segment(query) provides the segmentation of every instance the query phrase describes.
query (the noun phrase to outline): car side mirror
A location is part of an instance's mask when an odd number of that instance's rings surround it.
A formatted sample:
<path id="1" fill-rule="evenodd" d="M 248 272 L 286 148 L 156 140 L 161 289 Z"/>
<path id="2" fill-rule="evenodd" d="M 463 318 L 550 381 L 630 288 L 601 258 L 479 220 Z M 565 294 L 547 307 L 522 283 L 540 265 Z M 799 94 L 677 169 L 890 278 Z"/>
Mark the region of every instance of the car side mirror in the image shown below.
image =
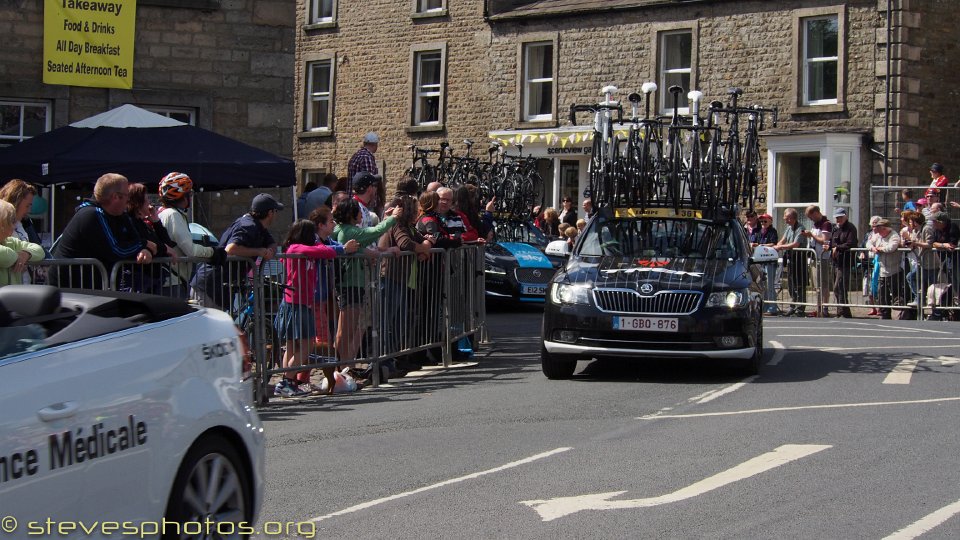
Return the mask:
<path id="1" fill-rule="evenodd" d="M 567 241 L 563 240 L 556 240 L 550 242 L 546 247 L 544 253 L 549 256 L 565 257 L 569 256 L 569 247 Z"/>
<path id="2" fill-rule="evenodd" d="M 749 261 L 752 264 L 768 264 L 777 263 L 779 259 L 779 255 L 777 250 L 768 246 L 757 246 L 754 250 Z"/>

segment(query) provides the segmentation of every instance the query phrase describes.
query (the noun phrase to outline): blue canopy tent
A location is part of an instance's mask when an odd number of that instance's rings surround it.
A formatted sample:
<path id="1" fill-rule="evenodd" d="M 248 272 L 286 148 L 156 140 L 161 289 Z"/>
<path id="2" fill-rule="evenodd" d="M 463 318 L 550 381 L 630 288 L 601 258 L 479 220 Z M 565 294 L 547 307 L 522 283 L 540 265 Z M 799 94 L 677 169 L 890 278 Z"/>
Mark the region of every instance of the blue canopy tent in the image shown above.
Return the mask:
<path id="1" fill-rule="evenodd" d="M 193 126 L 129 105 L 125 105 L 115 109 L 37 136 L 0 151 L 0 179 L 18 178 L 40 185 L 49 185 L 70 183 L 91 184 L 101 175 L 108 172 L 120 173 L 134 181 L 156 181 L 173 169 L 189 174 L 197 187 L 205 190 L 286 187 L 295 185 L 295 167 L 293 161 L 204 129 Z"/>

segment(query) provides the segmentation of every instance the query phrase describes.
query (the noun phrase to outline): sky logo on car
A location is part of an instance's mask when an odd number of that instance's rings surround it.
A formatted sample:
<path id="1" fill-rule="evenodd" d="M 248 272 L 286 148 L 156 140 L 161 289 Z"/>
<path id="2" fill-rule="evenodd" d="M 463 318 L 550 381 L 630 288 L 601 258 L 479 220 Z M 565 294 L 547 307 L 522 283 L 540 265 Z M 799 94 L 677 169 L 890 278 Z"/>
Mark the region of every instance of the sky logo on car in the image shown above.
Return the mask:
<path id="1" fill-rule="evenodd" d="M 516 258 L 519 267 L 524 268 L 552 268 L 551 262 L 540 250 L 533 246 L 523 243 L 510 242 L 498 244 L 506 249 Z"/>

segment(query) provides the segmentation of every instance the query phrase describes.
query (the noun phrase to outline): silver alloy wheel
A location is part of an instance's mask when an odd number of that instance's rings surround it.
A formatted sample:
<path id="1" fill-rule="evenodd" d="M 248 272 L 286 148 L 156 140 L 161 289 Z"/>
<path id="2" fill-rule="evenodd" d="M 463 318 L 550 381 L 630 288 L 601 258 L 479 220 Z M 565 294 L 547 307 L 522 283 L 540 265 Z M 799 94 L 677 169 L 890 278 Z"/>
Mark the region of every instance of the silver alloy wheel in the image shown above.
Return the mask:
<path id="1" fill-rule="evenodd" d="M 201 535 L 189 534 L 186 527 L 181 531 L 181 539 L 202 538 L 242 538 L 237 524 L 244 523 L 247 512 L 242 480 L 232 462 L 222 454 L 213 452 L 204 456 L 197 462 L 189 473 L 182 496 L 183 511 L 188 521 L 200 523 Z M 212 523 L 234 524 L 219 527 Z"/>

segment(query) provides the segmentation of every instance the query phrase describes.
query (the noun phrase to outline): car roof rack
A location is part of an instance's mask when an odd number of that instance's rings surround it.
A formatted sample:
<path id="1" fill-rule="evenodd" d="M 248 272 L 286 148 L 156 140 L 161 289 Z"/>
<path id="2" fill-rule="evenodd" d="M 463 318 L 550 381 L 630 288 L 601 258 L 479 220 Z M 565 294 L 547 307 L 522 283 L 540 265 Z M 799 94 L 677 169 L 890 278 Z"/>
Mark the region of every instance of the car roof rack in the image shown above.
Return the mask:
<path id="1" fill-rule="evenodd" d="M 656 83 L 644 83 L 640 92 L 628 95 L 631 111 L 625 120 L 623 107 L 614 97 L 617 88 L 610 86 L 603 87 L 604 101 L 595 105 L 571 104 L 569 117 L 572 124 L 576 125 L 577 113 L 590 111 L 594 116 L 589 185 L 583 196 L 591 199 L 596 209 L 611 207 L 614 217 L 681 217 L 716 220 L 725 220 L 735 217 L 741 209 L 753 209 L 755 203 L 765 201 L 758 189 L 764 172 L 759 138 L 769 119 L 775 128 L 778 118 L 778 109 L 741 105 L 742 88 L 729 88 L 725 101 L 715 100 L 703 108 L 704 94 L 696 90 L 686 93 L 686 107 L 681 107 L 682 88 L 676 85 L 668 88 L 672 101 L 672 115 L 650 114 L 651 95 L 658 90 Z M 642 103 L 645 113 L 639 114 Z"/>

